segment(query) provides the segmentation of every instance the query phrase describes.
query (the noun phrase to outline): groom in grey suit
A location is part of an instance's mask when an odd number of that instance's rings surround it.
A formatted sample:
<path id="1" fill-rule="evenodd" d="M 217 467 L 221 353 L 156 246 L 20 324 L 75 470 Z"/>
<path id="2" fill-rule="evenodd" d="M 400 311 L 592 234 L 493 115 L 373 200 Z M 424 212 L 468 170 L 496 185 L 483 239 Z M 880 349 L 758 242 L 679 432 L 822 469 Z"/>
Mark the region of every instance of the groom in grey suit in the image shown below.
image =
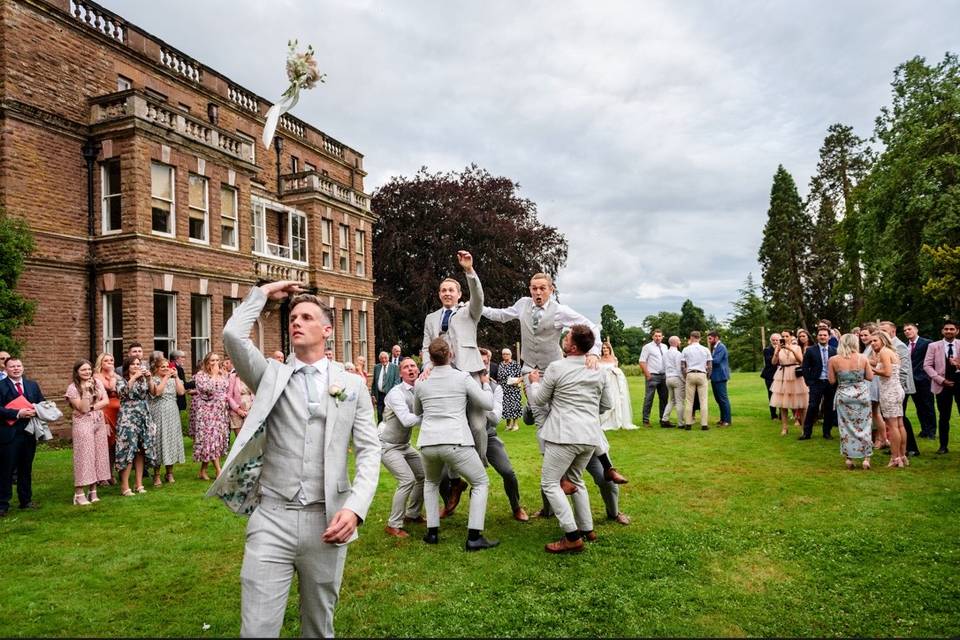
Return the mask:
<path id="1" fill-rule="evenodd" d="M 599 414 L 612 408 L 614 403 L 607 381 L 606 372 L 585 367 L 585 356 L 594 345 L 594 335 L 587 325 L 574 325 L 563 339 L 563 349 L 568 357 L 552 362 L 547 368 L 540 383 L 540 372 L 535 370 L 529 374 L 531 384 L 529 392 L 530 402 L 536 406 L 548 408 L 549 412 L 539 435 L 544 444 L 544 456 L 541 481 L 541 487 L 558 519 L 565 536 L 558 541 L 547 544 L 544 549 L 550 553 L 582 552 L 584 545 L 582 538 L 595 539 L 588 495 L 582 477 L 584 469 L 603 441 Z M 572 494 L 573 506 L 572 511 L 560 484 L 564 475 L 578 489 Z"/>
<path id="2" fill-rule="evenodd" d="M 333 617 L 341 583 L 347 544 L 357 538 L 356 528 L 365 518 L 379 481 L 380 445 L 373 419 L 371 398 L 361 377 L 346 374 L 342 365 L 324 357 L 324 346 L 332 331 L 330 310 L 313 294 L 295 295 L 289 304 L 289 332 L 294 354 L 287 364 L 265 358 L 248 336 L 268 299 L 279 300 L 302 291 L 297 282 L 282 281 L 253 288 L 224 328 L 224 344 L 240 378 L 255 392 L 255 400 L 220 475 L 207 494 L 218 496 L 235 512 L 249 515 L 241 576 L 242 596 L 240 635 L 246 637 L 278 637 L 294 572 L 299 576 L 301 635 L 333 637 Z M 348 480 L 348 448 L 352 439 L 355 456 L 354 485 Z"/>

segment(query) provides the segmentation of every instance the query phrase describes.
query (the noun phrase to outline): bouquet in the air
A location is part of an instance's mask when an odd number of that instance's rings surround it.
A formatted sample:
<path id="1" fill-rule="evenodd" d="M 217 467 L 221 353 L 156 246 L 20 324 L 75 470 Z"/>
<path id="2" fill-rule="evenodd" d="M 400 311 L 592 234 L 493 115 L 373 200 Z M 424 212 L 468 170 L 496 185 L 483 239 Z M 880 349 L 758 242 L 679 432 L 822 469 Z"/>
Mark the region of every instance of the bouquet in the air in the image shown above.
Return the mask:
<path id="1" fill-rule="evenodd" d="M 262 140 L 265 147 L 270 147 L 280 117 L 295 106 L 299 99 L 300 91 L 304 89 L 312 89 L 319 83 L 325 82 L 325 74 L 320 74 L 312 46 L 308 45 L 304 53 L 297 53 L 297 40 L 289 40 L 288 45 L 288 54 L 286 64 L 286 70 L 290 85 L 281 95 L 281 99 L 268 110 Z"/>

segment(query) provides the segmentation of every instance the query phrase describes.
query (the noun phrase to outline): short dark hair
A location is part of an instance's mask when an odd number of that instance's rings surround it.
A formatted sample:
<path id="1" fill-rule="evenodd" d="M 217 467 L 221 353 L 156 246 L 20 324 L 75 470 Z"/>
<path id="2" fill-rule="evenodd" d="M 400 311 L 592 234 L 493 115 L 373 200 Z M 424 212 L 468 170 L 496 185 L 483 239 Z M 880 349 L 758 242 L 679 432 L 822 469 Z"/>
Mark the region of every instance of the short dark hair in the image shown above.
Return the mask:
<path id="1" fill-rule="evenodd" d="M 571 326 L 570 331 L 570 339 L 580 353 L 585 354 L 589 352 L 593 347 L 595 343 L 595 337 L 591 328 L 584 324 L 576 324 Z"/>
<path id="2" fill-rule="evenodd" d="M 711 330 L 708 334 L 708 336 L 712 337 L 717 338 L 719 339 L 720 335 L 719 334 L 716 330 Z"/>
<path id="3" fill-rule="evenodd" d="M 451 357 L 451 351 L 449 346 L 445 340 L 441 338 L 436 338 L 428 345 L 428 350 L 431 362 L 435 365 L 440 366 L 448 364 Z"/>
<path id="4" fill-rule="evenodd" d="M 919 328 L 917 324 L 913 322 L 905 322 L 903 326 L 904 328 L 912 326 L 913 327 L 919 331 Z"/>
<path id="5" fill-rule="evenodd" d="M 956 327 L 960 326 L 955 320 L 951 319 L 946 319 L 943 324 L 944 327 L 948 325 L 952 325 Z"/>
<path id="6" fill-rule="evenodd" d="M 819 322 L 820 324 L 824 324 L 826 325 L 828 329 L 832 328 L 832 323 L 830 320 L 826 319 L 820 319 Z"/>
<path id="7" fill-rule="evenodd" d="M 333 326 L 333 315 L 328 305 L 321 301 L 319 297 L 313 294 L 307 293 L 301 293 L 291 297 L 289 304 L 289 312 L 292 313 L 296 306 L 302 303 L 310 303 L 314 304 L 320 308 L 322 314 L 327 321 L 329 325 Z"/>
<path id="8" fill-rule="evenodd" d="M 481 355 L 481 356 L 485 355 L 489 357 L 492 357 L 492 352 L 489 348 L 481 347 L 478 349 Z"/>
<path id="9" fill-rule="evenodd" d="M 817 334 L 818 336 L 820 332 L 826 332 L 829 336 L 830 332 L 830 329 L 824 326 L 825 327 L 821 327 L 817 330 Z"/>
<path id="10" fill-rule="evenodd" d="M 142 349 L 142 344 L 139 342 L 131 342 L 127 349 L 128 353 L 130 350 L 138 347 Z"/>
<path id="11" fill-rule="evenodd" d="M 699 340 L 701 338 L 701 334 L 698 330 L 694 330 L 690 332 L 688 337 L 691 338 L 695 338 Z"/>

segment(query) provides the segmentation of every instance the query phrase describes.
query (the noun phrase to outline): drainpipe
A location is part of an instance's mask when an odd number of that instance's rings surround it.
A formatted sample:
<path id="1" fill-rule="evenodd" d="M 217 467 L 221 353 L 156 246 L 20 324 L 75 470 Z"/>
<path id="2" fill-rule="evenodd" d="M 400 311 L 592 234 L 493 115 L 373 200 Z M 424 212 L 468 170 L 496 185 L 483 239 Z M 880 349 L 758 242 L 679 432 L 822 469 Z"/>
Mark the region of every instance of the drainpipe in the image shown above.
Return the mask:
<path id="1" fill-rule="evenodd" d="M 94 173 L 95 162 L 102 149 L 102 145 L 91 137 L 81 146 L 81 152 L 86 162 L 87 170 L 87 198 L 88 232 L 87 272 L 89 351 L 89 358 L 91 362 L 95 361 L 97 349 L 96 344 L 96 267 L 95 263 L 93 241 L 95 234 Z"/>
<path id="2" fill-rule="evenodd" d="M 274 146 L 276 154 L 276 188 L 278 197 L 282 194 L 281 171 L 281 154 L 283 147 L 283 138 L 277 134 L 274 138 Z"/>

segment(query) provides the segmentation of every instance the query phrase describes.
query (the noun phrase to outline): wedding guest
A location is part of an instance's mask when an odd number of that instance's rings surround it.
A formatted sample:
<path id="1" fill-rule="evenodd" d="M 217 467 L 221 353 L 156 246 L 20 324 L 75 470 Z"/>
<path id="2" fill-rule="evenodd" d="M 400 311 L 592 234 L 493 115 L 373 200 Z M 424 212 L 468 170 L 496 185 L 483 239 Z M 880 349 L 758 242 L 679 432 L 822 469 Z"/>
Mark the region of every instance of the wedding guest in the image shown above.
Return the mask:
<path id="1" fill-rule="evenodd" d="M 859 336 L 850 332 L 842 336 L 835 356 L 828 358 L 828 378 L 831 384 L 837 384 L 835 396 L 838 430 L 840 434 L 840 451 L 844 458 L 847 469 L 855 469 L 854 459 L 862 459 L 862 468 L 868 470 L 873 449 L 871 426 L 872 421 L 871 414 L 869 384 L 873 377 L 873 372 L 866 357 L 859 353 Z"/>
<path id="2" fill-rule="evenodd" d="M 191 402 L 190 422 L 194 437 L 193 460 L 201 463 L 198 479 L 210 480 L 206 470 L 212 461 L 217 477 L 221 473 L 220 458 L 227 453 L 229 441 L 229 430 L 230 424 L 228 415 L 227 392 L 229 381 L 220 368 L 221 356 L 213 351 L 206 353 L 201 363 L 201 369 L 194 377 L 197 393 Z"/>
<path id="3" fill-rule="evenodd" d="M 874 449 L 887 449 L 891 446 L 886 433 L 886 424 L 881 414 L 879 402 L 880 377 L 874 376 L 870 386 L 874 433 Z M 869 359 L 873 359 L 872 335 L 877 329 L 877 324 L 868 321 L 860 329 L 861 352 Z"/>
<path id="4" fill-rule="evenodd" d="M 97 494 L 97 482 L 109 480 L 111 476 L 107 439 L 108 428 L 104 420 L 102 410 L 109 402 L 107 393 L 102 384 L 93 376 L 93 368 L 88 360 L 78 360 L 73 367 L 72 380 L 66 391 L 66 398 L 73 410 L 72 425 L 74 480 L 75 493 L 73 499 L 73 505 L 86 506 L 99 501 Z M 89 498 L 85 491 L 89 489 Z"/>
<path id="5" fill-rule="evenodd" d="M 127 356 L 123 362 L 123 375 L 118 384 L 121 404 L 117 426 L 115 465 L 120 472 L 120 483 L 121 495 L 126 497 L 134 495 L 129 485 L 131 469 L 135 469 L 135 488 L 137 493 L 146 493 L 143 483 L 144 467 L 153 468 L 157 466 L 156 427 L 149 412 L 147 401 L 149 395 L 148 374 L 139 357 Z"/>
<path id="6" fill-rule="evenodd" d="M 958 331 L 957 321 L 947 319 L 942 326 L 942 340 L 930 344 L 924 360 L 924 370 L 931 381 L 931 390 L 935 397 L 939 416 L 938 428 L 940 445 L 937 454 L 948 454 L 949 432 L 953 403 L 955 402 L 960 412 L 960 343 L 956 339 Z"/>
<path id="7" fill-rule="evenodd" d="M 667 350 L 666 346 L 662 344 L 663 334 L 660 329 L 654 329 L 652 336 L 652 341 L 642 346 L 639 363 L 645 379 L 645 394 L 643 406 L 642 422 L 644 427 L 650 427 L 650 416 L 655 393 L 659 400 L 659 415 L 663 415 L 667 402 L 668 390 L 666 384 L 664 357 Z"/>
<path id="8" fill-rule="evenodd" d="M 149 380 L 150 398 L 148 404 L 150 412 L 157 429 L 158 463 L 154 470 L 154 486 L 162 486 L 159 466 L 163 465 L 165 469 L 165 478 L 168 483 L 175 482 L 173 471 L 174 465 L 185 463 L 185 455 L 180 415 L 177 405 L 177 398 L 185 394 L 183 383 L 177 376 L 175 367 L 170 366 L 169 362 L 160 351 L 154 351 L 150 358 L 150 366 L 152 375 Z"/>
<path id="9" fill-rule="evenodd" d="M 272 355 L 271 354 L 272 359 L 273 359 L 281 363 L 285 363 L 285 358 L 283 352 L 278 350 L 279 351 L 274 351 Z"/>
<path id="10" fill-rule="evenodd" d="M 138 342 L 133 342 L 128 346 L 125 358 L 131 357 L 135 357 L 143 361 L 144 354 L 142 344 Z M 121 362 L 121 366 L 116 373 L 122 378 L 126 378 L 122 364 Z"/>
<path id="11" fill-rule="evenodd" d="M 823 421 L 823 438 L 831 439 L 831 430 L 836 422 L 834 408 L 835 385 L 829 381 L 828 370 L 829 358 L 836 355 L 836 350 L 829 346 L 829 330 L 823 325 L 816 333 L 817 344 L 808 348 L 803 354 L 802 368 L 804 380 L 808 389 L 808 405 L 803 425 L 803 432 L 801 439 L 807 440 L 811 438 L 814 424 L 818 416 L 822 415 Z"/>
<path id="12" fill-rule="evenodd" d="M 797 328 L 796 335 L 797 343 L 801 350 L 801 353 L 805 353 L 809 347 L 814 345 L 809 333 L 803 328 Z"/>
<path id="13" fill-rule="evenodd" d="M 708 341 L 712 355 L 712 367 L 710 377 L 711 388 L 720 412 L 720 421 L 716 424 L 720 427 L 731 426 L 732 418 L 727 383 L 731 376 L 727 349 L 721 340 L 718 332 L 714 330 L 708 333 Z"/>
<path id="14" fill-rule="evenodd" d="M 599 368 L 607 373 L 607 387 L 612 400 L 612 407 L 600 415 L 602 430 L 623 429 L 629 430 L 637 428 L 632 421 L 632 409 L 627 381 L 622 371 L 618 366 L 618 361 L 613 352 L 612 347 L 608 340 L 601 344 L 601 354 Z"/>
<path id="15" fill-rule="evenodd" d="M 369 373 L 366 368 L 366 358 L 362 355 L 358 355 L 355 359 L 355 373 L 360 376 L 364 379 L 364 383 L 369 387 Z"/>
<path id="16" fill-rule="evenodd" d="M 924 360 L 931 341 L 919 335 L 919 329 L 915 323 L 906 323 L 903 330 L 908 343 L 914 381 L 915 391 L 912 397 L 920 425 L 919 438 L 936 439 L 936 416 L 934 406 L 934 397 L 931 390 L 930 378 L 924 370 Z"/>
<path id="17" fill-rule="evenodd" d="M 779 333 L 773 333 L 770 337 L 770 345 L 763 349 L 764 366 L 760 374 L 766 386 L 768 397 L 768 404 L 772 396 L 772 392 L 771 388 L 778 366 L 773 360 L 773 355 L 779 343 L 781 337 Z M 779 418 L 777 407 L 769 406 L 771 420 L 775 420 Z"/>
<path id="18" fill-rule="evenodd" d="M 680 341 L 679 336 L 670 336 L 668 343 L 669 347 L 665 355 L 665 362 L 666 382 L 668 390 L 668 400 L 667 405 L 661 417 L 661 428 L 671 428 L 675 426 L 670 420 L 672 411 L 676 408 L 677 424 L 682 426 L 684 417 L 685 384 L 682 375 L 682 356 L 679 349 Z"/>
<path id="19" fill-rule="evenodd" d="M 886 320 L 879 323 L 880 330 L 886 333 L 890 339 L 893 348 L 900 360 L 899 374 L 898 379 L 904 393 L 902 412 L 902 423 L 906 435 L 905 446 L 907 456 L 919 456 L 920 454 L 912 425 L 906 413 L 909 397 L 916 393 L 911 357 L 908 346 L 896 336 L 896 325 L 892 321 Z"/>
<path id="20" fill-rule="evenodd" d="M 396 344 L 391 347 L 390 363 L 395 365 L 399 367 L 401 361 L 402 351 L 400 345 Z"/>
<path id="21" fill-rule="evenodd" d="M 36 410 L 33 406 L 18 408 L 8 408 L 7 405 L 15 401 L 37 404 L 45 400 L 38 383 L 24 376 L 23 362 L 18 357 L 8 357 L 5 366 L 7 377 L 0 381 L 0 416 L 8 422 L 0 428 L 0 517 L 5 517 L 9 509 L 9 503 L 12 496 L 12 485 L 15 473 L 20 509 L 38 509 L 38 505 L 32 499 L 32 467 L 36 450 L 36 436 L 26 432 L 26 427 L 30 419 L 36 415 Z"/>
<path id="22" fill-rule="evenodd" d="M 886 424 L 887 437 L 890 443 L 891 460 L 887 467 L 902 467 L 910 465 L 906 453 L 906 435 L 902 419 L 904 394 L 899 377 L 900 358 L 894 349 L 888 335 L 880 329 L 871 335 L 873 352 L 871 363 L 875 374 L 880 377 L 879 392 L 879 400 L 880 410 Z"/>
<path id="23" fill-rule="evenodd" d="M 331 362 L 335 361 L 335 354 L 333 349 L 331 348 L 326 348 L 324 354 L 325 358 Z"/>
<path id="24" fill-rule="evenodd" d="M 497 435 L 497 428 L 502 418 L 504 403 L 504 397 L 503 386 L 493 380 L 489 380 L 493 393 L 493 408 L 486 412 L 487 422 L 487 455 L 489 463 L 502 478 L 504 490 L 509 502 L 514 519 L 523 522 L 529 521 L 529 517 L 520 502 L 519 483 L 504 443 Z M 483 362 L 489 367 L 492 357 L 492 352 L 488 349 L 481 347 L 480 351 Z"/>
<path id="25" fill-rule="evenodd" d="M 104 352 L 98 355 L 94 367 L 94 377 L 99 381 L 106 391 L 108 398 L 108 403 L 102 410 L 105 423 L 108 428 L 107 439 L 110 469 L 115 469 L 116 428 L 120 409 L 120 399 L 118 391 L 119 377 L 115 370 L 115 363 L 113 355 Z M 116 483 L 112 476 L 108 479 L 107 484 L 112 485 Z"/>
<path id="26" fill-rule="evenodd" d="M 411 358 L 403 358 L 399 367 L 401 382 L 386 393 L 384 414 L 378 430 L 381 446 L 381 462 L 395 479 L 397 483 L 385 529 L 386 534 L 399 538 L 409 537 L 409 533 L 403 528 L 405 522 L 426 522 L 421 515 L 423 503 L 424 473 L 422 460 L 418 452 L 410 443 L 412 428 L 420 423 L 420 416 L 413 413 L 413 389 L 420 372 L 417 363 Z"/>
<path id="27" fill-rule="evenodd" d="M 242 427 L 244 421 L 249 412 L 254 400 L 254 394 L 238 375 L 236 371 L 229 374 L 227 394 L 226 398 L 230 411 L 229 415 L 230 425 L 230 429 L 236 437 Z"/>
<path id="28" fill-rule="evenodd" d="M 789 412 L 792 408 L 797 416 L 802 416 L 808 404 L 808 391 L 803 378 L 796 375 L 796 370 L 802 361 L 802 353 L 798 345 L 794 344 L 789 331 L 783 331 L 779 342 L 776 346 L 773 356 L 773 362 L 777 364 L 778 368 L 771 387 L 772 393 L 769 405 L 780 410 L 781 430 L 781 435 L 785 437 L 788 433 L 789 419 Z"/>
<path id="29" fill-rule="evenodd" d="M 170 353 L 170 364 L 175 368 L 177 377 L 184 386 L 185 391 L 189 391 L 193 388 L 193 384 L 187 381 L 184 366 L 186 362 L 185 352 L 179 350 L 172 350 Z M 186 393 L 177 395 L 177 406 L 179 411 L 183 411 L 187 409 L 186 398 L 188 394 Z"/>
<path id="30" fill-rule="evenodd" d="M 498 367 L 497 381 L 503 391 L 503 404 L 502 419 L 506 420 L 506 431 L 513 431 L 519 430 L 518 420 L 522 414 L 522 406 L 521 393 L 519 385 L 519 379 L 522 373 L 522 368 L 519 362 L 513 360 L 512 351 L 505 346 L 501 352 L 501 362 Z"/>
<path id="31" fill-rule="evenodd" d="M 695 398 L 699 400 L 701 430 L 708 430 L 707 382 L 712 372 L 712 355 L 708 349 L 700 344 L 701 335 L 699 331 L 691 331 L 688 338 L 688 344 L 681 353 L 681 364 L 685 385 L 684 429 L 689 431 L 692 427 Z"/>

